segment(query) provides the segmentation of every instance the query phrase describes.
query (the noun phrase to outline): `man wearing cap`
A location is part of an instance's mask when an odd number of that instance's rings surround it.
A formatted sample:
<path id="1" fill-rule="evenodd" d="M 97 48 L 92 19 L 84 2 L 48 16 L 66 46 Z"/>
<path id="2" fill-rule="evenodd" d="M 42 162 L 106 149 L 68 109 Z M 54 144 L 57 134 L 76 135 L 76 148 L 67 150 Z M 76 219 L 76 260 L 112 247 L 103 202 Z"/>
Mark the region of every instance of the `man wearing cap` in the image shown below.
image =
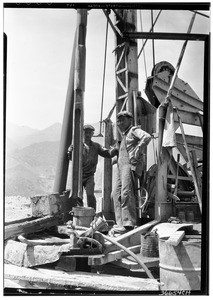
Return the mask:
<path id="1" fill-rule="evenodd" d="M 92 125 L 84 125 L 83 130 L 83 147 L 82 168 L 83 166 L 82 175 L 82 182 L 83 186 L 85 189 L 87 197 L 87 203 L 88 207 L 93 207 L 96 211 L 96 199 L 94 193 L 94 189 L 95 185 L 94 176 L 98 162 L 98 155 L 99 155 L 106 158 L 110 158 L 114 156 L 118 153 L 118 149 L 116 148 L 109 149 L 105 148 L 98 143 L 92 141 L 92 137 L 94 133 L 95 129 Z M 70 146 L 68 150 L 68 158 L 71 159 L 72 150 L 72 146 Z"/>
<path id="2" fill-rule="evenodd" d="M 116 174 L 114 182 L 114 186 L 112 196 L 113 197 L 115 214 L 116 224 L 113 230 L 114 232 L 123 233 L 132 229 L 133 229 L 136 224 L 137 220 L 136 207 L 136 200 L 134 190 L 134 179 L 135 173 L 139 178 L 142 173 L 142 161 L 143 151 L 151 140 L 151 136 L 146 132 L 142 130 L 140 126 L 132 126 L 132 119 L 133 117 L 131 113 L 127 111 L 123 111 L 117 114 L 117 124 L 122 133 L 122 139 L 120 145 L 117 164 Z"/>

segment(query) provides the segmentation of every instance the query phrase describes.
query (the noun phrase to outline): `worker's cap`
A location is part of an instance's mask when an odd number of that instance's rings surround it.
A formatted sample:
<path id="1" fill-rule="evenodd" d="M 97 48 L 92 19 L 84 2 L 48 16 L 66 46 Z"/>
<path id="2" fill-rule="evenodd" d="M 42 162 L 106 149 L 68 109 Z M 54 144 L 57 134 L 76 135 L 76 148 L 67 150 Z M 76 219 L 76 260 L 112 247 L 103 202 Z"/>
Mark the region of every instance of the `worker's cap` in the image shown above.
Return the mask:
<path id="1" fill-rule="evenodd" d="M 91 125 L 87 125 L 89 124 L 83 126 L 83 128 L 84 131 L 87 130 L 95 131 L 95 128 Z"/>
<path id="2" fill-rule="evenodd" d="M 123 112 L 119 112 L 117 115 L 117 118 L 124 117 L 133 118 L 133 116 L 131 112 L 125 111 L 121 111 Z"/>

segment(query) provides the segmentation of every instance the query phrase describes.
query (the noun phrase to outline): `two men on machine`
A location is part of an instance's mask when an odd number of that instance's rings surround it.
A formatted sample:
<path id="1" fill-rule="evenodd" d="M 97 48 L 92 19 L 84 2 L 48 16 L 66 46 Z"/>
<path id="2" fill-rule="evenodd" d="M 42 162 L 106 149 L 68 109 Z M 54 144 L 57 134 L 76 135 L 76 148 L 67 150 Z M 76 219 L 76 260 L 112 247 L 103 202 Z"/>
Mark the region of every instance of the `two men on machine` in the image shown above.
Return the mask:
<path id="1" fill-rule="evenodd" d="M 142 169 L 142 156 L 144 150 L 152 138 L 149 134 L 142 130 L 140 126 L 132 126 L 132 121 L 133 117 L 131 113 L 126 111 L 123 111 L 117 114 L 117 124 L 122 133 L 122 139 L 119 148 L 106 149 L 99 144 L 92 141 L 92 137 L 94 133 L 94 127 L 90 125 L 85 125 L 83 129 L 84 131 L 83 158 L 83 187 L 85 188 L 87 196 L 87 205 L 96 209 L 96 200 L 94 194 L 94 185 L 95 187 L 94 176 L 98 161 L 98 155 L 104 157 L 111 158 L 117 155 L 118 156 L 113 190 L 112 195 L 114 206 L 116 225 L 113 232 L 123 233 L 132 229 L 133 229 L 137 222 L 136 203 L 136 199 L 134 191 L 134 174 L 140 176 Z M 69 146 L 68 153 L 68 157 L 70 158 L 72 150 Z"/>

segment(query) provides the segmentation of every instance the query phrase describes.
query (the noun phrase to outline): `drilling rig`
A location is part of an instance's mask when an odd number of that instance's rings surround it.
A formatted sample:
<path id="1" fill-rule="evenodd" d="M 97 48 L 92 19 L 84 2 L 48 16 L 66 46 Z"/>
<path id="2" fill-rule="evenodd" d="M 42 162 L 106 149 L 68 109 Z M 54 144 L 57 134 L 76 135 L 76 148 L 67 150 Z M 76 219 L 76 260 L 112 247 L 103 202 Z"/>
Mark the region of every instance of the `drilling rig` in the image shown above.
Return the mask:
<path id="1" fill-rule="evenodd" d="M 166 289 L 187 290 L 200 289 L 200 265 L 193 267 L 185 285 L 182 277 L 178 278 L 177 272 L 172 278 L 161 255 L 167 256 L 163 238 L 167 237 L 167 247 L 184 247 L 184 237 L 195 235 L 200 248 L 201 231 L 199 225 L 202 220 L 202 188 L 203 172 L 202 168 L 203 156 L 203 138 L 185 134 L 184 124 L 196 126 L 204 130 L 205 126 L 205 121 L 203 117 L 204 104 L 189 85 L 177 76 L 188 40 L 204 41 L 205 53 L 209 52 L 209 37 L 205 35 L 191 34 L 191 29 L 196 13 L 194 13 L 187 34 L 143 32 L 137 32 L 137 10 L 131 9 L 102 9 L 104 14 L 115 35 L 115 77 L 116 81 L 115 104 L 112 110 L 104 121 L 104 146 L 109 147 L 114 140 L 120 142 L 121 136 L 118 130 L 113 130 L 111 116 L 115 109 L 116 114 L 123 110 L 127 110 L 132 113 L 134 125 L 138 125 L 152 136 L 152 140 L 154 163 L 148 168 L 147 160 L 151 152 L 150 148 L 143 154 L 143 170 L 141 178 L 137 185 L 138 207 L 138 223 L 136 228 L 122 235 L 112 238 L 107 235 L 114 218 L 114 213 L 111 198 L 113 175 L 113 167 L 110 159 L 104 159 L 102 195 L 102 209 L 101 214 L 95 216 L 88 228 L 77 228 L 78 223 L 73 225 L 73 217 L 72 210 L 77 207 L 78 199 L 83 200 L 82 181 L 82 149 L 83 141 L 85 74 L 86 56 L 87 9 L 77 9 L 77 21 L 64 114 L 59 152 L 53 193 L 49 195 L 31 197 L 33 217 L 29 220 L 23 220 L 17 224 L 7 224 L 5 237 L 6 241 L 5 252 L 7 261 L 22 268 L 58 262 L 58 267 L 63 266 L 66 270 L 75 271 L 78 257 L 87 257 L 87 265 L 95 267 L 112 262 L 127 268 L 127 263 L 124 259 L 127 255 L 131 256 L 137 265 L 144 270 L 152 283 L 151 289 L 160 290 L 160 284 L 155 279 L 149 269 L 154 266 L 159 268 L 160 259 L 160 282 L 164 282 Z M 138 39 L 162 39 L 184 40 L 183 46 L 176 67 L 165 61 L 157 63 L 153 68 L 151 76 L 146 81 L 145 91 L 148 101 L 142 97 L 138 87 Z M 141 253 L 141 236 L 148 236 L 154 232 L 158 232 L 158 237 L 161 241 L 161 252 L 159 257 L 147 257 Z M 71 187 L 70 191 L 66 189 L 69 165 L 66 151 L 72 142 L 73 148 Z M 18 261 L 11 253 L 20 249 L 22 260 Z M 201 261 L 201 252 L 197 251 L 195 259 L 196 263 Z M 37 238 L 43 231 L 48 231 L 48 237 Z M 47 257 L 38 253 L 44 246 Z M 208 98 L 208 93 L 204 90 L 204 98 Z M 7 279 L 11 276 L 8 268 Z M 34 255 L 28 251 L 33 248 Z M 171 283 L 166 279 L 171 276 Z M 57 283 L 52 278 L 52 285 Z M 180 284 L 173 284 L 180 280 Z M 193 224 L 197 225 L 195 230 Z M 83 218 L 88 216 L 83 214 Z"/>

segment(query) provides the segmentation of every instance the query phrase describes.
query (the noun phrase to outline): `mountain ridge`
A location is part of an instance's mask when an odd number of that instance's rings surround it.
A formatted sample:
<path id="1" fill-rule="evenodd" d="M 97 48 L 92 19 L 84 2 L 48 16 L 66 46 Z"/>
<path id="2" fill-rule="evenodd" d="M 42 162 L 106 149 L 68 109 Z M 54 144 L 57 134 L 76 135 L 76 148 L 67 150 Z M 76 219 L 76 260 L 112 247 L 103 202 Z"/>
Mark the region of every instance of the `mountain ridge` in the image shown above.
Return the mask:
<path id="1" fill-rule="evenodd" d="M 55 123 L 52 125 L 42 130 L 32 129 L 30 127 L 22 126 L 14 126 L 14 124 L 11 126 L 9 122 L 8 131 L 6 131 L 6 138 L 8 151 L 16 150 L 15 149 L 11 147 L 17 146 L 15 147 L 21 149 L 32 144 L 36 142 L 51 141 L 55 141 L 60 140 L 61 131 L 62 125 L 59 123 Z M 13 144 L 10 143 L 13 142 Z"/>
<path id="2" fill-rule="evenodd" d="M 60 123 L 56 123 L 40 131 L 32 131 L 32 134 L 25 134 L 31 132 L 22 126 L 18 127 L 20 130 L 24 129 L 22 135 L 20 131 L 15 142 L 9 137 L 7 137 L 5 165 L 5 196 L 17 196 L 30 197 L 37 194 L 43 194 L 52 193 L 55 176 L 60 140 L 61 130 L 62 126 Z M 96 188 L 100 189 L 102 180 L 102 163 L 103 159 L 100 157 L 98 167 L 97 165 Z M 103 137 L 94 137 L 93 140 L 103 145 Z M 99 123 L 92 124 L 98 133 L 99 131 Z M 13 147 L 8 147 L 9 142 L 10 143 L 16 146 Z M 22 143 L 21 148 L 19 145 L 20 141 Z"/>

